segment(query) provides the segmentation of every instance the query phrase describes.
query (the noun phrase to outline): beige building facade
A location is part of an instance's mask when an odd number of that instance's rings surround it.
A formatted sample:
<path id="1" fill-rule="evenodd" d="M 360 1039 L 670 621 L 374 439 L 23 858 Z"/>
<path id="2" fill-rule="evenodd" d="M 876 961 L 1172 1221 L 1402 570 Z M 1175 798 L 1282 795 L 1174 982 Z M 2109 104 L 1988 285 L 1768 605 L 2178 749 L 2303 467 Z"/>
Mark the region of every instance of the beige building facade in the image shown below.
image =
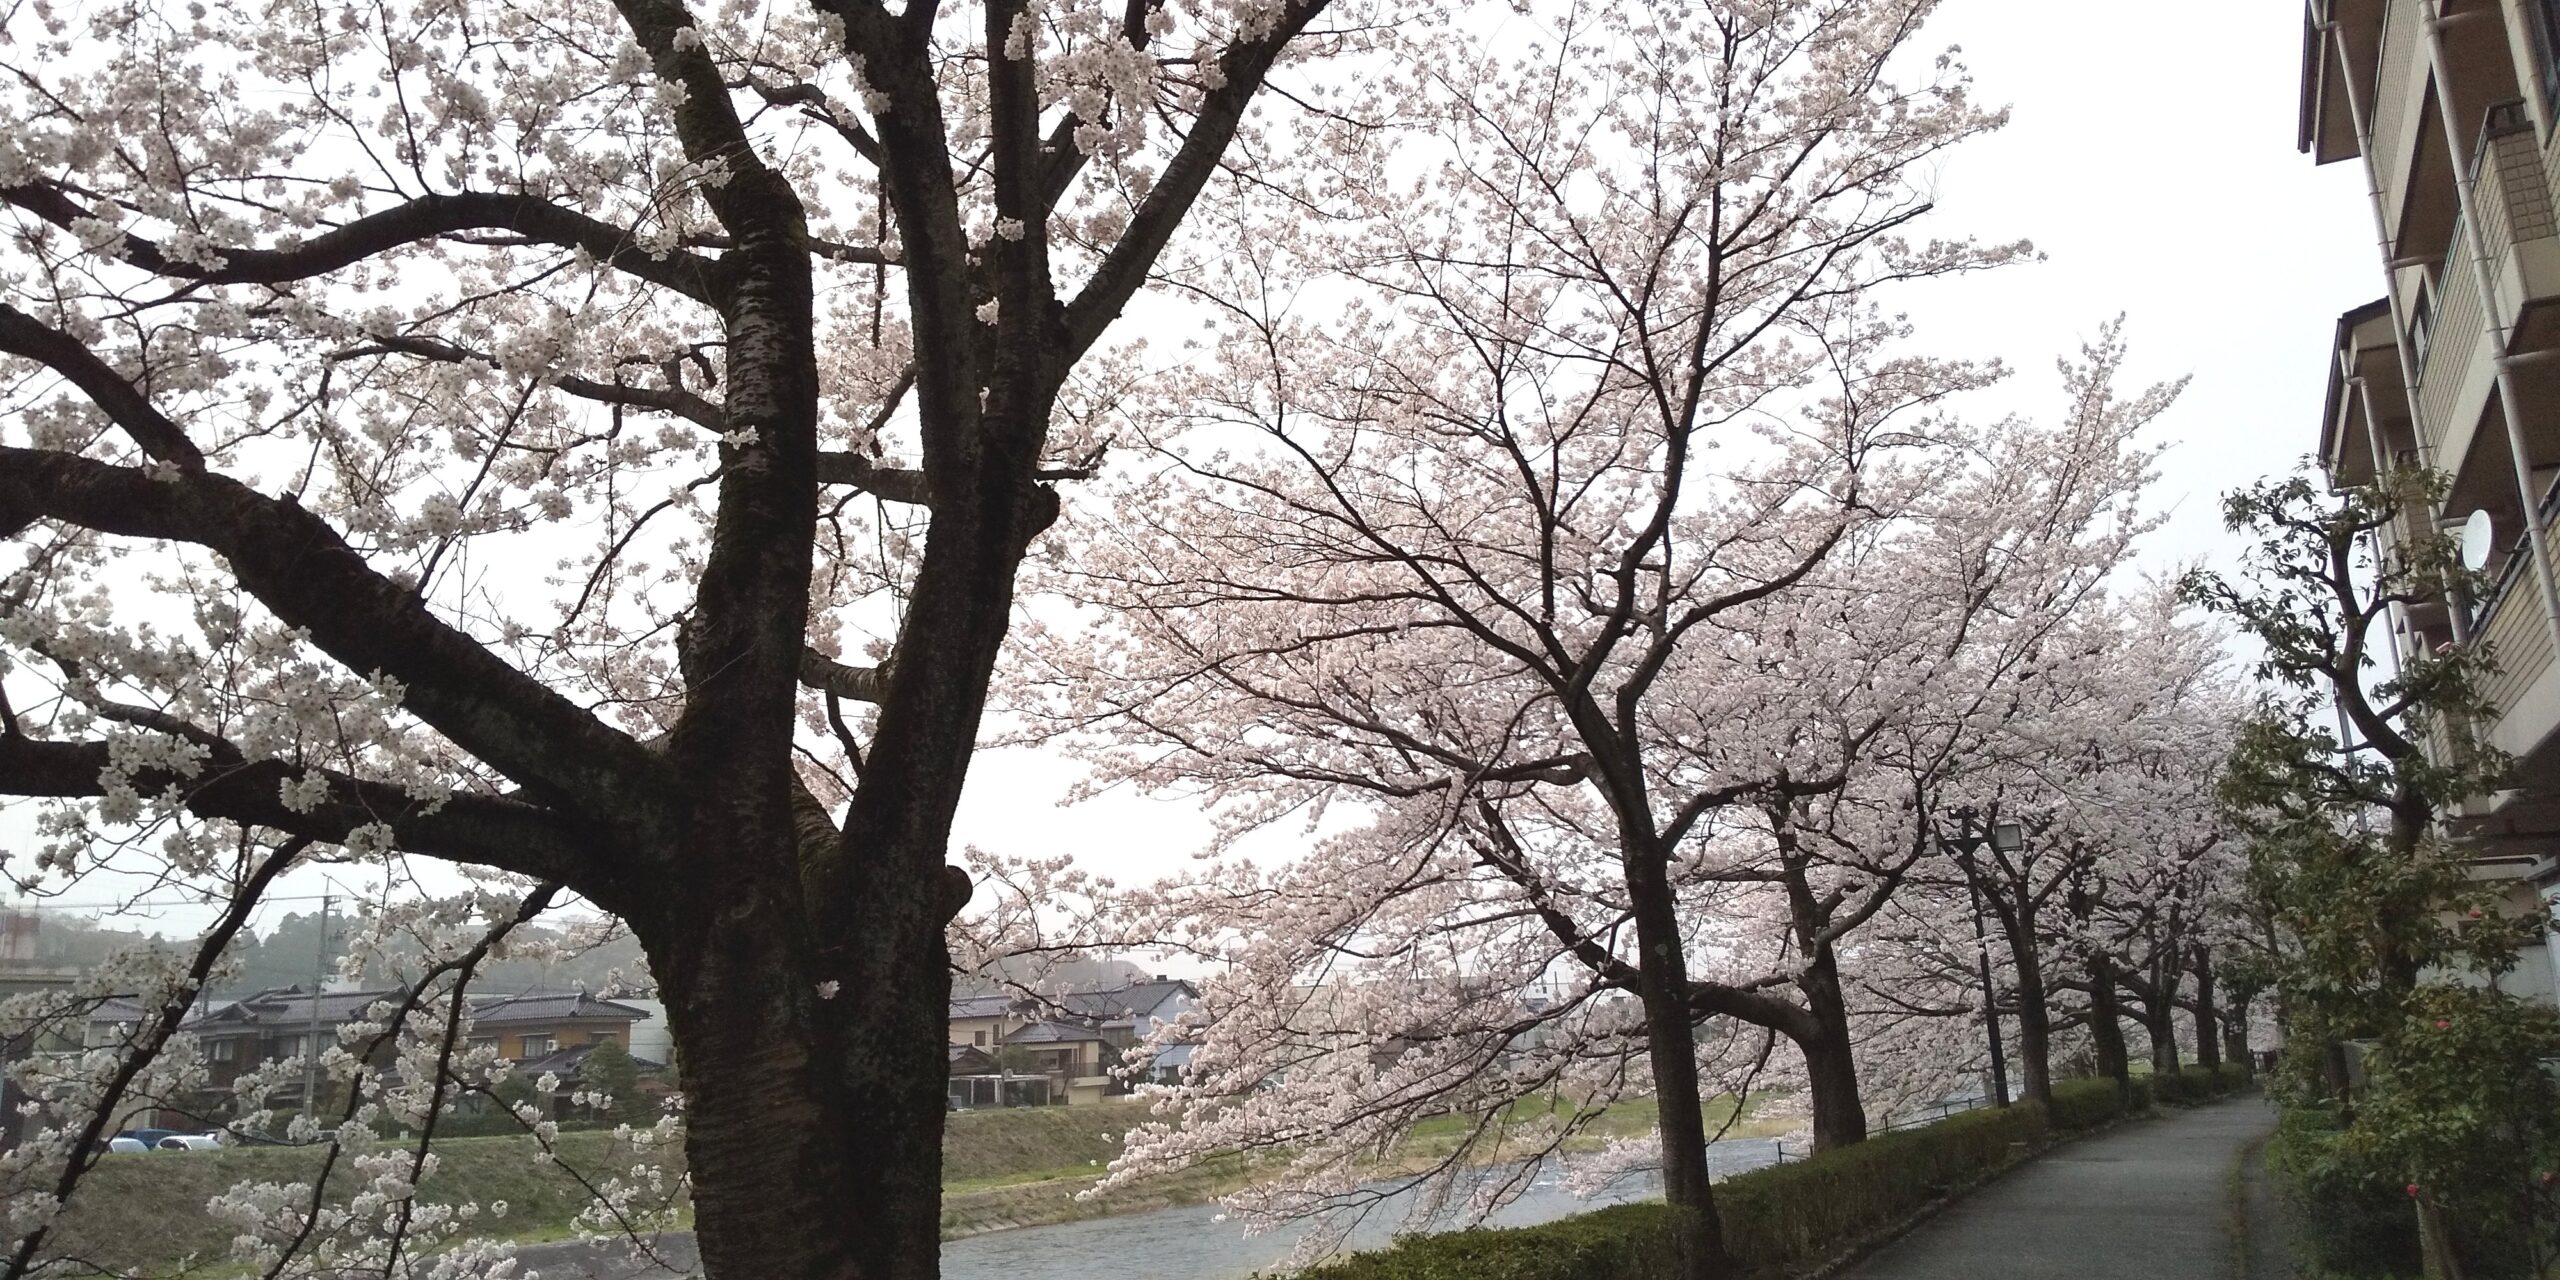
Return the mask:
<path id="1" fill-rule="evenodd" d="M 2479 875 L 2509 882 L 2517 909 L 2549 913 L 2560 873 L 2560 581 L 2554 570 L 2560 519 L 2560 0 L 2307 0 L 2299 144 L 2318 163 L 2353 164 L 2362 174 L 2375 232 L 2377 300 L 2340 316 L 2329 366 L 2317 457 L 2334 484 L 2354 485 L 2387 466 L 2424 466 L 2452 477 L 2441 507 L 2401 512 L 2397 536 L 2431 528 L 2476 530 L 2491 586 L 2478 599 L 2435 601 L 2398 610 L 2393 619 L 2394 657 L 2477 643 L 2493 645 L 2501 669 L 2485 691 L 2497 710 L 2486 736 L 2518 762 L 2511 788 L 2471 800 L 2449 825 L 2472 846 Z M 2504 984 L 2550 999 L 2555 979 L 2547 946 Z"/>

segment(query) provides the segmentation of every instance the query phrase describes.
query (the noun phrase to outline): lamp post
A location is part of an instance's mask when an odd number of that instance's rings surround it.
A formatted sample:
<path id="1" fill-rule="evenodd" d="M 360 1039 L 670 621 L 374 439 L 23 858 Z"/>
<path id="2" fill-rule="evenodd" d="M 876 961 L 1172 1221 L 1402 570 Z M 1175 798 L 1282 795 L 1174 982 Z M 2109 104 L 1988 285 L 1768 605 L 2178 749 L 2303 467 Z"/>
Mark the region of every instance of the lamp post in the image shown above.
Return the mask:
<path id="1" fill-rule="evenodd" d="M 1941 830 L 1936 833 L 1942 845 L 1953 853 L 1963 867 L 1977 940 L 1977 967 L 1984 1000 L 1983 1014 L 1988 1047 L 1994 1105 L 2005 1108 L 2009 1105 L 2006 1064 L 1980 895 L 1970 856 L 1988 842 L 1996 853 L 2014 853 L 2023 847 L 2023 827 L 2016 822 L 1983 823 L 1971 805 L 1955 809 L 1956 831 L 1952 836 Z"/>

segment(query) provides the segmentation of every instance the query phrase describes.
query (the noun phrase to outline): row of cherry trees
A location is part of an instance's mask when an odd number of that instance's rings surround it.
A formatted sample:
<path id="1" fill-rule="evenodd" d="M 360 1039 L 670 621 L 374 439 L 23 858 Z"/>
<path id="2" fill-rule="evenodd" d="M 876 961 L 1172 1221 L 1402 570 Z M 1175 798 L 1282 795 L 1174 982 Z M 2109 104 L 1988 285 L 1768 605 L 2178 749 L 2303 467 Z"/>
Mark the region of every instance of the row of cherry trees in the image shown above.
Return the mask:
<path id="1" fill-rule="evenodd" d="M 2022 247 L 1917 237 L 1933 157 L 1999 119 L 1971 105 L 1956 67 L 1889 57 L 1925 6 L 1805 6 L 1701 20 L 1615 11 L 1490 44 L 1417 73 L 1415 123 L 1346 172 L 1326 220 L 1236 218 L 1238 252 L 1190 282 L 1197 361 L 1132 393 L 1106 521 L 1044 566 L 1040 585 L 1091 623 L 1035 636 L 1015 696 L 1033 734 L 1085 753 L 1103 784 L 1193 796 L 1222 824 L 1204 872 L 1127 897 L 1125 936 L 1179 940 L 1214 967 L 1184 1081 L 1113 1175 L 1126 1181 L 1240 1148 L 1286 1151 L 1289 1176 L 1238 1198 L 1254 1211 L 1348 1220 L 1389 1194 L 1371 1158 L 1424 1116 L 1473 1116 L 1475 1132 L 1419 1180 L 1433 1205 L 1500 1139 L 1518 1152 L 1517 1100 L 1565 1098 L 1530 1150 L 1555 1150 L 1608 1105 L 1648 1098 L 1660 1132 L 1642 1159 L 1660 1169 L 1694 1276 L 1726 1266 L 1708 1184 L 1706 1098 L 1782 1083 L 1808 1107 L 1817 1146 L 1845 1145 L 1977 1070 L 1985 933 L 1999 1016 L 2013 1023 L 2021 1094 L 2043 1100 L 2070 1044 L 2122 1070 L 2121 1009 L 2173 1065 L 2182 1009 L 2196 1010 L 2208 1060 L 2223 1048 L 2211 955 L 2231 854 L 2215 834 L 2212 780 L 2241 701 L 2214 630 L 2182 616 L 2175 593 L 2132 585 L 2154 449 L 2140 437 L 2178 388 L 2123 386 L 2124 343 L 2112 327 L 2063 364 L 2055 413 L 1982 422 L 1960 408 L 2003 369 L 1929 357 L 1885 302 L 1892 288 L 2011 262 Z M 2023 828 L 2017 849 L 1947 841 L 1965 820 Z M 1284 841 L 1307 850 L 1264 867 L 1247 855 Z M 1473 1183 L 1487 1204 L 1525 1184 Z"/>
<path id="2" fill-rule="evenodd" d="M 1189 945 L 1218 964 L 1188 1083 L 1118 1177 L 1246 1144 L 1294 1152 L 1264 1208 L 1357 1207 L 1356 1157 L 1421 1116 L 1561 1093 L 1554 1143 L 1611 1101 L 1651 1097 L 1692 1273 L 1719 1269 L 1700 1098 L 1785 1083 L 1836 1145 L 1971 1071 L 1983 952 L 2033 1094 L 2084 1025 L 2110 1060 L 2120 998 L 2166 1049 L 2181 1000 L 2203 1009 L 2221 854 L 2196 806 L 2228 707 L 2210 636 L 2124 581 L 2166 388 L 2125 389 L 2112 330 L 2069 363 L 2050 419 L 1974 421 L 1952 407 L 2004 370 L 1924 356 L 1886 295 L 2024 258 L 2026 247 L 1924 234 L 1938 158 L 2001 121 L 1917 36 L 1934 0 L 1418 5 L 1312 0 L 988 0 L 984 3 L 404 0 L 390 4 L 1 6 L 0 529 L 21 557 L 0 580 L 0 791 L 36 801 L 21 890 L 200 894 L 217 922 L 194 946 L 118 964 L 18 1011 L 20 1031 L 130 998 L 145 1010 L 124 1041 L 18 1069 L 38 1105 L 0 1169 L 1 1276 L 77 1270 L 61 1221 L 120 1116 L 203 1098 L 207 1067 L 177 1030 L 265 894 L 313 862 L 358 863 L 418 892 L 371 927 L 407 934 L 410 988 L 320 1057 L 244 1076 L 227 1101 L 253 1113 L 309 1070 L 332 1083 L 345 1122 L 314 1176 L 219 1200 L 260 1273 L 481 1274 L 501 1264 L 488 1218 L 422 1199 L 441 1118 L 505 1074 L 470 1042 L 462 984 L 524 921 L 573 896 L 617 915 L 644 946 L 681 1045 L 682 1113 L 632 1136 L 685 1156 L 590 1175 L 602 1226 L 634 1230 L 688 1199 L 712 1276 L 931 1276 L 952 920 L 973 888 L 946 848 L 992 681 L 1030 732 L 1086 749 L 1103 777 L 1203 796 L 1227 835 L 1208 873 L 1060 922 L 1094 887 L 1057 864 L 979 868 L 998 906 L 960 931 L 966 957 L 1112 935 Z M 1050 625 L 999 668 L 1026 557 Z M 1964 810 L 2029 832 L 2015 852 L 1938 839 Z M 1311 854 L 1266 870 L 1239 855 L 1269 828 L 1309 833 Z"/>

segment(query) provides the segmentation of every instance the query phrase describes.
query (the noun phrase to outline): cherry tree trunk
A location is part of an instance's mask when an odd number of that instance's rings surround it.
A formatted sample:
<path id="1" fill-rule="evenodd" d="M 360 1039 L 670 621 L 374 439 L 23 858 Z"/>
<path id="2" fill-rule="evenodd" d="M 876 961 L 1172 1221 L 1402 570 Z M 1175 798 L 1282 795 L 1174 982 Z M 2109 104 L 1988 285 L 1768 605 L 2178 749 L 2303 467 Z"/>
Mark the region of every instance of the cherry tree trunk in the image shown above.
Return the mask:
<path id="1" fill-rule="evenodd" d="M 1781 867 L 1796 941 L 1809 961 L 1795 983 L 1805 999 L 1803 1019 L 1789 1018 L 1784 1028 L 1797 1045 L 1806 1065 L 1816 1152 L 1864 1141 L 1869 1131 L 1860 1091 L 1850 1025 L 1835 943 L 1826 936 L 1830 913 L 1813 892 L 1807 861 L 1789 856 Z M 1782 846 L 1793 853 L 1793 833 L 1782 835 Z"/>
<path id="2" fill-rule="evenodd" d="M 1834 953 L 1825 945 L 1799 983 L 1807 999 L 1807 1008 L 1817 1028 L 1815 1035 L 1799 1039 L 1798 1044 L 1805 1061 L 1812 1115 L 1814 1149 L 1819 1152 L 1860 1142 L 1868 1136 L 1868 1118 L 1863 1107 L 1847 1010 Z"/>
<path id="3" fill-rule="evenodd" d="M 2174 966 L 2160 966 L 2158 978 L 2144 1003 L 2143 1021 L 2151 1042 L 2151 1058 L 2156 1073 L 2174 1073 L 2181 1069 L 2181 1058 L 2176 1035 L 2177 993 L 2179 974 Z"/>
<path id="4" fill-rule="evenodd" d="M 705 1273 L 714 1280 L 930 1280 L 938 1274 L 948 961 L 940 934 L 957 886 L 940 873 L 838 895 L 807 894 L 801 860 L 835 838 L 822 813 L 798 837 L 738 842 L 702 875 L 665 889 L 665 910 L 634 915 L 666 999 L 686 1104 L 686 1155 L 693 1178 L 696 1236 Z"/>
<path id="5" fill-rule="evenodd" d="M 2129 1054 L 2121 1023 L 2122 1010 L 2112 958 L 2103 951 L 2095 951 L 2089 956 L 2088 967 L 2091 997 L 2091 1028 L 2093 1045 L 2100 1073 L 2116 1082 L 2119 1105 L 2129 1105 L 2131 1097 Z"/>
<path id="6" fill-rule="evenodd" d="M 2053 1101 L 2053 1085 L 2051 1071 L 2051 1024 L 2047 988 L 2031 945 L 2016 960 L 2019 1042 L 2017 1058 L 2020 1098 L 2050 1107 Z"/>
<path id="7" fill-rule="evenodd" d="M 2219 1070 L 2222 1060 L 2218 1038 L 2219 1017 L 2217 1011 L 2214 973 L 2209 953 L 2200 945 L 2194 952 L 2194 972 L 2197 984 L 2195 1001 L 2192 1007 L 2193 1030 L 2197 1041 L 2196 1058 L 2199 1065 L 2209 1070 Z"/>
<path id="8" fill-rule="evenodd" d="M 2051 1021 L 2048 990 L 2032 928 L 2033 910 L 2022 892 L 2014 903 L 2004 903 L 1994 912 L 2012 953 L 2019 1030 L 2017 1058 L 2020 1098 L 2050 1107 L 2053 1101 L 2051 1066 Z"/>
<path id="9" fill-rule="evenodd" d="M 1736 1271 L 1725 1249 L 1710 1182 L 1693 1014 L 1690 1006 L 1683 940 L 1663 858 L 1636 853 L 1627 857 L 1627 878 L 1641 958 L 1638 993 L 1647 1017 L 1648 1056 L 1656 1094 L 1665 1202 L 1673 1211 L 1674 1232 L 1683 1280 L 1722 1280 Z"/>

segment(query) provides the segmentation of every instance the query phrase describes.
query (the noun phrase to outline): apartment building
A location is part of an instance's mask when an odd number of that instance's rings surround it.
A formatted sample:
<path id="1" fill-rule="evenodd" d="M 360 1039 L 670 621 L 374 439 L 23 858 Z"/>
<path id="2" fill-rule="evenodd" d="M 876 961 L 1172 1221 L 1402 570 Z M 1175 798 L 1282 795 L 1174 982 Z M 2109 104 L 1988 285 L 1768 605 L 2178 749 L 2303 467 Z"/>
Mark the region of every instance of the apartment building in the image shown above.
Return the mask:
<path id="1" fill-rule="evenodd" d="M 2560 0 L 2308 0 L 2303 51 L 2299 146 L 2317 162 L 2355 164 L 2364 176 L 2377 242 L 2377 299 L 2338 319 L 2317 456 L 2335 484 L 2368 480 L 2379 466 L 2420 464 L 2453 477 L 2440 509 L 2402 512 L 2401 532 L 2429 525 L 2474 533 L 2493 584 L 2478 600 L 2430 602 L 2394 617 L 2394 643 L 2403 654 L 2483 641 L 2494 645 L 2502 669 L 2486 691 L 2498 713 L 2486 736 L 2518 761 L 2512 789 L 2472 800 L 2448 825 L 2473 848 L 2478 875 L 2510 882 L 2518 910 L 2547 912 L 2560 880 L 2560 593 L 2553 566 L 2560 505 L 2560 134 Z M 2549 999 L 2555 991 L 2548 947 L 2508 981 Z"/>

